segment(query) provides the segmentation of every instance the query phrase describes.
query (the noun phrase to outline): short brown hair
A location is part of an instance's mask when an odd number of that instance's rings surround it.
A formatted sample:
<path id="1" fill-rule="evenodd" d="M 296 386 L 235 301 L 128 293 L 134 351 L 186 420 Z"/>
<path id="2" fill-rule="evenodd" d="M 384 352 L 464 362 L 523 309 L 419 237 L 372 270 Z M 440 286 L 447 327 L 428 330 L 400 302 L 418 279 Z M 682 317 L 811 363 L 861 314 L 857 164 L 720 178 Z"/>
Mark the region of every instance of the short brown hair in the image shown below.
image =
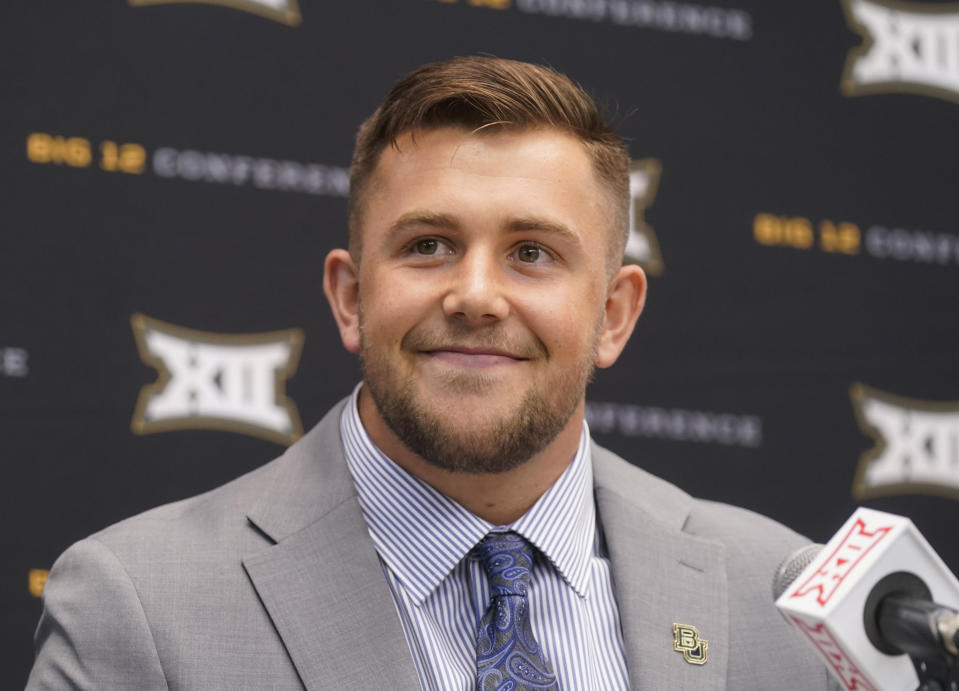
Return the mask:
<path id="1" fill-rule="evenodd" d="M 611 265 L 619 266 L 628 233 L 629 179 L 629 156 L 623 141 L 601 115 L 595 101 L 572 80 L 550 68 L 506 59 L 474 56 L 457 58 L 425 65 L 410 72 L 392 89 L 381 106 L 360 126 L 350 170 L 349 222 L 350 250 L 357 262 L 361 250 L 360 215 L 366 187 L 386 146 L 395 144 L 398 137 L 407 132 L 452 126 L 478 129 L 496 125 L 521 128 L 552 127 L 572 134 L 583 142 L 599 179 L 610 191 L 613 204 L 612 221 L 616 230 L 610 248 Z"/>

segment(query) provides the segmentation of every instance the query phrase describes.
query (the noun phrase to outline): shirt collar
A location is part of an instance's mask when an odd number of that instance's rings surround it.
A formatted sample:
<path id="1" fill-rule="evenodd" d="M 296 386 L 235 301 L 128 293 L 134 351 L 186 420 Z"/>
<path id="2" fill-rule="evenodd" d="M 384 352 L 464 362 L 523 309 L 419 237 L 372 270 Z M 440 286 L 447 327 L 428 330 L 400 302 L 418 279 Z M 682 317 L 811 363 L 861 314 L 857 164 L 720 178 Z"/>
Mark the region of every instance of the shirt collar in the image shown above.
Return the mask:
<path id="1" fill-rule="evenodd" d="M 522 535 L 541 551 L 579 596 L 587 597 L 589 583 L 589 565 L 596 533 L 589 434 L 585 421 L 578 448 L 570 465 L 528 512 L 510 526 L 496 526 L 480 518 L 396 464 L 373 443 L 361 422 L 358 410 L 358 384 L 339 421 L 347 463 L 357 490 L 358 499 L 377 553 L 420 606 L 477 543 L 491 530 L 512 530 Z"/>

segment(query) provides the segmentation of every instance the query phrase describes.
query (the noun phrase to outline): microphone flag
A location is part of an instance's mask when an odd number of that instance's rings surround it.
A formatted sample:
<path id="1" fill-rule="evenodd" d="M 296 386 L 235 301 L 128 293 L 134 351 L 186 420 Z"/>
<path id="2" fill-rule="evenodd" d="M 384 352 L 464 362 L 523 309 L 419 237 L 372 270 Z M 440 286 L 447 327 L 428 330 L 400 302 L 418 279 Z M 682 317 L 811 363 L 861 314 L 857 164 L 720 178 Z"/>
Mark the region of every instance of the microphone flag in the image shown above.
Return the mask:
<path id="1" fill-rule="evenodd" d="M 920 578 L 929 589 L 933 602 L 959 609 L 959 582 L 908 518 L 860 507 L 776 600 L 776 607 L 810 642 L 844 688 L 850 691 L 915 691 L 920 680 L 908 655 L 891 655 L 880 651 L 869 639 L 864 622 L 867 600 L 876 583 L 893 573 L 908 572 Z"/>

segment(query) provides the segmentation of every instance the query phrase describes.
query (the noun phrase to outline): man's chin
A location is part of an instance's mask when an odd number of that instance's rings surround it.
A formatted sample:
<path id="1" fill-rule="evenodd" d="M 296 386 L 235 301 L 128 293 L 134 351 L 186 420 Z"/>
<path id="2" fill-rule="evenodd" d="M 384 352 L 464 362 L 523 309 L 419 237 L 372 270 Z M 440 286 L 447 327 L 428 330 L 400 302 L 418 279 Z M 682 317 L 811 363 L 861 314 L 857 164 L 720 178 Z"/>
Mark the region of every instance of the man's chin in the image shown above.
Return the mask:
<path id="1" fill-rule="evenodd" d="M 492 424 L 499 420 L 507 419 L 521 413 L 524 403 L 529 397 L 529 392 L 516 389 L 516 381 L 506 377 L 467 373 L 437 379 L 416 379 L 414 384 L 412 394 L 414 405 L 431 416 L 447 420 L 449 425 L 456 425 L 459 420 L 468 429 L 487 421 Z"/>
<path id="2" fill-rule="evenodd" d="M 444 404 L 432 400 L 427 406 L 422 399 L 408 401 L 402 406 L 392 407 L 384 416 L 393 431 L 411 451 L 435 467 L 452 472 L 472 474 L 498 474 L 522 466 L 550 443 L 568 419 L 542 406 L 536 397 L 527 397 L 509 405 L 493 406 L 474 406 L 461 397 Z"/>
<path id="3" fill-rule="evenodd" d="M 464 397 L 475 397 L 482 400 L 484 408 L 497 405 L 497 399 L 519 401 L 523 396 L 510 391 L 515 381 L 504 368 L 469 368 L 449 367 L 441 366 L 430 368 L 434 370 L 428 376 L 416 377 L 416 381 L 423 397 L 443 401 L 444 405 Z"/>
<path id="4" fill-rule="evenodd" d="M 475 434 L 465 437 L 451 430 L 451 436 L 432 438 L 428 444 L 408 447 L 416 454 L 432 466 L 451 473 L 474 475 L 492 475 L 504 473 L 522 466 L 532 458 L 537 449 L 527 448 L 520 451 L 503 443 L 503 439 L 494 434 L 486 435 Z"/>

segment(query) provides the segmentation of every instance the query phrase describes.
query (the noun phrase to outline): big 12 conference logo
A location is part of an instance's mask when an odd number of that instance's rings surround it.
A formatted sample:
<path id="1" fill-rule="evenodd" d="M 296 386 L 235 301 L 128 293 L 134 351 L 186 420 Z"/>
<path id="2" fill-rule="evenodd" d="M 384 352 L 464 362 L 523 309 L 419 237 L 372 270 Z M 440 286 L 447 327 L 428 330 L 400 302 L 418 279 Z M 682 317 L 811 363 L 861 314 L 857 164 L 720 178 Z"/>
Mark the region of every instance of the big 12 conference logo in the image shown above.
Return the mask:
<path id="1" fill-rule="evenodd" d="M 897 396 L 857 383 L 851 387 L 851 399 L 861 430 L 875 439 L 876 445 L 861 456 L 853 487 L 853 495 L 860 499 L 884 495 L 911 493 L 928 493 L 959 497 L 959 402 L 943 403 L 915 400 Z"/>
<path id="2" fill-rule="evenodd" d="M 629 177 L 630 196 L 629 213 L 629 232 L 624 252 L 624 262 L 641 265 L 648 273 L 656 275 L 662 273 L 664 266 L 658 242 L 654 230 L 645 220 L 645 212 L 652 203 L 655 198 L 661 173 L 661 165 L 657 159 L 642 159 L 631 162 Z"/>
<path id="3" fill-rule="evenodd" d="M 910 92 L 959 101 L 959 3 L 937 5 L 893 0 L 842 0 L 849 26 L 863 37 L 863 43 L 849 52 L 841 82 L 841 90 L 848 96 L 882 93 Z"/>
<path id="4" fill-rule="evenodd" d="M 129 0 L 130 6 L 146 6 L 150 5 L 195 2 L 228 6 L 232 8 L 258 14 L 267 18 L 292 26 L 298 26 L 301 21 L 300 11 L 296 0 Z"/>
<path id="5" fill-rule="evenodd" d="M 215 429 L 249 434 L 287 445 L 302 436 L 303 430 L 295 403 L 285 395 L 284 383 L 296 370 L 304 338 L 300 329 L 237 335 L 199 331 L 166 323 L 140 314 L 134 314 L 131 322 L 141 359 L 160 373 L 158 379 L 141 390 L 131 425 L 133 431 L 138 434 L 185 429 Z"/>

